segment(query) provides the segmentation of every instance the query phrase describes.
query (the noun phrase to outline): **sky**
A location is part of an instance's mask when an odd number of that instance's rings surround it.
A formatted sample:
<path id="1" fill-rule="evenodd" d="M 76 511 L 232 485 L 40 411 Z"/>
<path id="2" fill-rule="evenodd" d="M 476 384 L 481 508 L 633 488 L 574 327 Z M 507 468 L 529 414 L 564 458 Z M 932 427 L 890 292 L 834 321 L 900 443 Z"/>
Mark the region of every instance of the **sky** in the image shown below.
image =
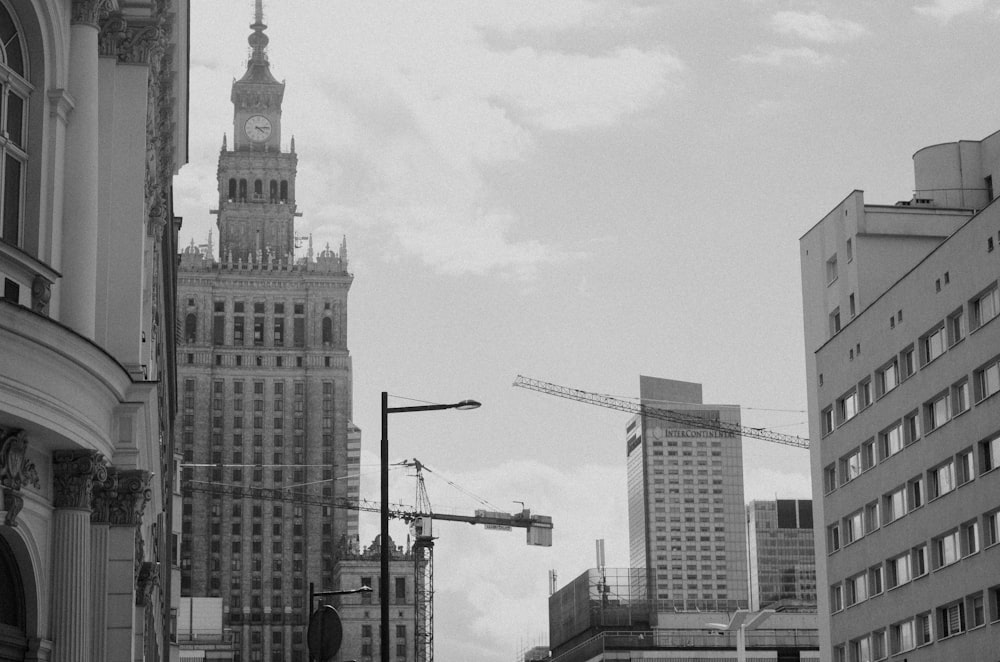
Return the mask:
<path id="1" fill-rule="evenodd" d="M 299 159 L 296 233 L 336 248 L 345 234 L 354 281 L 349 298 L 348 344 L 353 358 L 353 421 L 363 429 L 362 494 L 377 500 L 381 390 L 392 394 L 390 405 L 481 400 L 480 410 L 393 415 L 389 423 L 390 461 L 416 457 L 428 467 L 427 488 L 434 508 L 469 514 L 488 500 L 492 509 L 514 512 L 525 506 L 555 520 L 553 547 L 526 547 L 521 529 L 507 534 L 457 523 L 438 523 L 435 532 L 435 657 L 438 662 L 511 662 L 522 647 L 546 643 L 549 570 L 563 586 L 594 564 L 594 540 L 605 539 L 608 566 L 628 566 L 624 413 L 511 387 L 517 374 L 625 398 L 637 397 L 639 374 L 703 383 L 706 402 L 742 405 L 744 425 L 807 436 L 798 238 L 854 189 L 863 189 L 868 203 L 889 204 L 912 197 L 912 153 L 929 144 L 982 138 L 999 129 L 998 0 L 410 0 L 264 0 L 272 73 L 285 83 L 282 141 L 294 140 Z M 192 1 L 189 161 L 175 182 L 175 212 L 182 217 L 181 244 L 206 242 L 217 204 L 216 167 L 224 133 L 232 145 L 231 82 L 245 71 L 253 0 Z M 810 498 L 807 450 L 744 439 L 745 499 Z M 392 500 L 413 504 L 416 481 L 402 467 L 393 470 Z M 378 534 L 378 517 L 361 514 L 362 543 Z M 393 536 L 402 543 L 406 528 L 394 525 Z"/>

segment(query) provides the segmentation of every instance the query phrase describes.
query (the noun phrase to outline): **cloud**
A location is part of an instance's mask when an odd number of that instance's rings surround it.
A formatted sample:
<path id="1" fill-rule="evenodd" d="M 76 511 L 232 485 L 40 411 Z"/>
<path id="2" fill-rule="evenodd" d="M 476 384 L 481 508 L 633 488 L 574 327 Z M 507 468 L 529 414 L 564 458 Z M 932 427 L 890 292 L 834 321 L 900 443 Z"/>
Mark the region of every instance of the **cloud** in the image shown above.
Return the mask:
<path id="1" fill-rule="evenodd" d="M 957 16 L 979 10 L 985 10 L 989 4 L 993 3 L 988 0 L 934 0 L 931 4 L 918 6 L 914 7 L 914 11 L 922 15 L 946 22 Z"/>
<path id="2" fill-rule="evenodd" d="M 861 24 L 844 19 L 833 19 L 817 12 L 808 13 L 789 11 L 779 11 L 771 17 L 771 24 L 773 29 L 782 34 L 797 36 L 810 41 L 825 43 L 843 42 L 859 38 L 867 33 L 867 29 Z"/>
<path id="3" fill-rule="evenodd" d="M 742 55 L 736 58 L 738 61 L 750 64 L 761 64 L 771 66 L 793 66 L 797 65 L 816 66 L 824 66 L 834 61 L 833 57 L 827 54 L 821 53 L 809 47 L 797 47 L 793 48 L 773 46 L 759 47 L 752 53 Z"/>

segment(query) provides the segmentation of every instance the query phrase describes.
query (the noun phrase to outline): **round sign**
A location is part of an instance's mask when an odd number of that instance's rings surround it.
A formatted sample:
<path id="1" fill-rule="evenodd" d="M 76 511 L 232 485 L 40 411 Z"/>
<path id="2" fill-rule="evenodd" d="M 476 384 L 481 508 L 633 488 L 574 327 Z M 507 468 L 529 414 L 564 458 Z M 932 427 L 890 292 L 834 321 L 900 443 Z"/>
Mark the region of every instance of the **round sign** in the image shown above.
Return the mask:
<path id="1" fill-rule="evenodd" d="M 330 662 L 338 651 L 341 645 L 343 636 L 343 629 L 340 617 L 335 608 L 329 605 L 323 605 L 311 614 L 307 632 L 307 643 L 311 658 L 323 662 Z"/>

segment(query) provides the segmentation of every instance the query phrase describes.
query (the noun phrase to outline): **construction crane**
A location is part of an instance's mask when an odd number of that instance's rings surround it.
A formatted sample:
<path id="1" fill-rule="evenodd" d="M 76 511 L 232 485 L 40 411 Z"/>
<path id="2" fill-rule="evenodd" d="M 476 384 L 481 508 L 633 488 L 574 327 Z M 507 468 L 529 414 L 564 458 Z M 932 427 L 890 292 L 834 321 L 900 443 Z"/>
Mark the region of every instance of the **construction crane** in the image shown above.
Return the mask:
<path id="1" fill-rule="evenodd" d="M 572 388 L 518 375 L 512 386 L 545 393 L 559 397 L 656 419 L 737 436 L 749 437 L 800 448 L 809 448 L 809 440 L 798 436 L 784 434 L 761 428 L 744 427 L 737 424 L 707 419 L 676 411 L 656 408 L 607 395 Z"/>
<path id="2" fill-rule="evenodd" d="M 434 538 L 432 534 L 432 520 L 453 521 L 480 525 L 497 530 L 509 530 L 513 527 L 525 528 L 527 545 L 552 546 L 552 517 L 532 515 L 529 509 L 523 508 L 520 513 L 511 514 L 479 510 L 472 516 L 467 516 L 433 512 L 427 493 L 423 473 L 430 470 L 417 459 L 401 463 L 414 468 L 417 482 L 416 489 L 416 508 L 418 513 L 411 522 L 411 530 L 414 537 L 415 603 L 415 662 L 433 662 L 433 554 Z"/>
<path id="3" fill-rule="evenodd" d="M 538 546 L 552 546 L 552 517 L 531 514 L 530 509 L 522 508 L 521 512 L 512 514 L 478 510 L 471 516 L 432 512 L 423 477 L 423 470 L 431 471 L 414 459 L 400 464 L 415 468 L 417 483 L 417 498 L 415 507 L 398 504 L 389 504 L 388 517 L 409 523 L 414 537 L 413 549 L 415 576 L 415 626 L 416 662 L 433 662 L 433 520 L 463 522 L 480 525 L 497 530 L 510 530 L 514 527 L 526 528 L 526 544 Z M 257 500 L 284 501 L 298 504 L 329 507 L 381 513 L 380 503 L 371 500 L 323 497 L 305 492 L 270 488 L 248 487 L 184 479 L 182 483 L 182 495 L 187 496 L 194 492 L 228 495 L 237 498 Z M 181 465 L 185 467 L 199 465 Z"/>

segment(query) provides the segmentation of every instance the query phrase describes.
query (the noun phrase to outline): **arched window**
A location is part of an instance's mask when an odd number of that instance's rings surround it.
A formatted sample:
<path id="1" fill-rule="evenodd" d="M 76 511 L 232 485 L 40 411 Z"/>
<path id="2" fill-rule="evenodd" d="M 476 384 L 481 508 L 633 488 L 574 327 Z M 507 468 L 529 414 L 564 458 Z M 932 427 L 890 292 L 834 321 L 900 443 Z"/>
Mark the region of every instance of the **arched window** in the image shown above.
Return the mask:
<path id="1" fill-rule="evenodd" d="M 237 183 L 235 178 L 230 178 L 228 188 L 228 201 L 234 201 L 237 196 Z"/>
<path id="2" fill-rule="evenodd" d="M 190 343 L 195 342 L 197 329 L 197 317 L 195 313 L 190 313 L 186 316 L 185 325 L 185 342 Z"/>
<path id="3" fill-rule="evenodd" d="M 258 200 L 262 199 L 263 195 L 263 183 L 261 179 L 256 179 L 254 183 L 254 199 Z"/>
<path id="4" fill-rule="evenodd" d="M 278 201 L 278 184 L 276 180 L 270 180 L 269 191 L 269 200 L 273 203 Z"/>
<path id="5" fill-rule="evenodd" d="M 282 180 L 280 183 L 280 200 L 283 204 L 288 201 L 288 184 L 287 180 Z"/>
<path id="6" fill-rule="evenodd" d="M 333 334 L 332 319 L 329 317 L 324 317 L 322 321 L 322 341 L 325 346 L 333 343 Z"/>
<path id="7" fill-rule="evenodd" d="M 239 202 L 245 202 L 247 197 L 247 179 L 239 179 Z"/>
<path id="8" fill-rule="evenodd" d="M 28 100 L 32 87 L 28 80 L 27 64 L 24 44 L 17 24 L 4 5 L 0 4 L 0 104 L 0 110 L 4 110 L 5 122 L 0 129 L 0 240 L 16 246 L 21 246 L 25 240 L 24 217 L 26 175 L 29 157 L 27 143 Z"/>

